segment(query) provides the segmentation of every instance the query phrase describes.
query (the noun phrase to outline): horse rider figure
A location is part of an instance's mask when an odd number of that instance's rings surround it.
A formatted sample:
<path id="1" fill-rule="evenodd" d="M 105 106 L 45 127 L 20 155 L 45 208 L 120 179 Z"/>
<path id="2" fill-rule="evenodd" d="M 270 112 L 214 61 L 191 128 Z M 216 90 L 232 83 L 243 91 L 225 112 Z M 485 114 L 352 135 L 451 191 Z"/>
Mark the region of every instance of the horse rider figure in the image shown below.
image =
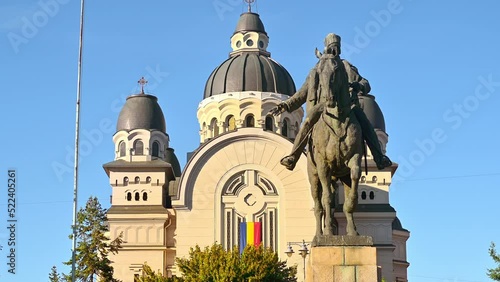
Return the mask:
<path id="1" fill-rule="evenodd" d="M 322 56 L 331 56 L 339 67 L 342 63 L 348 75 L 349 87 L 351 102 L 351 111 L 353 111 L 361 127 L 363 139 L 371 150 L 376 165 L 379 170 L 392 165 L 391 160 L 383 154 L 376 134 L 373 127 L 359 104 L 358 95 L 367 95 L 371 89 L 369 82 L 359 74 L 357 68 L 345 60 L 340 59 L 341 47 L 341 37 L 330 32 L 325 39 L 325 55 L 316 50 L 316 55 L 319 59 Z M 322 102 L 328 102 L 317 96 L 316 91 L 312 91 L 315 80 L 318 64 L 311 71 L 303 85 L 294 95 L 271 110 L 272 115 L 278 115 L 286 111 L 293 112 L 307 102 L 306 107 L 306 117 L 295 139 L 291 154 L 281 159 L 280 163 L 290 170 L 293 170 L 301 154 L 304 150 L 314 125 L 318 120 L 325 107 L 316 105 Z"/>

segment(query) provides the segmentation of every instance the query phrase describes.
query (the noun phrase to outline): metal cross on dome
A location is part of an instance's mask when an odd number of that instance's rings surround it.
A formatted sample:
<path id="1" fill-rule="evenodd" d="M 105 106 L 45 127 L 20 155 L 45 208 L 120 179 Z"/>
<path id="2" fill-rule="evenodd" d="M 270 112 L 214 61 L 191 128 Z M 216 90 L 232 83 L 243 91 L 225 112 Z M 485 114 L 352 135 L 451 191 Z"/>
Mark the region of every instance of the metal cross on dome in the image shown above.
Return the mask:
<path id="1" fill-rule="evenodd" d="M 143 76 L 138 82 L 139 85 L 140 83 L 141 87 L 141 94 L 145 94 L 144 91 L 144 87 L 148 82 Z"/>
<path id="2" fill-rule="evenodd" d="M 254 4 L 255 0 L 244 0 L 244 3 L 245 1 L 248 5 L 248 12 L 251 12 L 251 6 L 253 2 Z"/>

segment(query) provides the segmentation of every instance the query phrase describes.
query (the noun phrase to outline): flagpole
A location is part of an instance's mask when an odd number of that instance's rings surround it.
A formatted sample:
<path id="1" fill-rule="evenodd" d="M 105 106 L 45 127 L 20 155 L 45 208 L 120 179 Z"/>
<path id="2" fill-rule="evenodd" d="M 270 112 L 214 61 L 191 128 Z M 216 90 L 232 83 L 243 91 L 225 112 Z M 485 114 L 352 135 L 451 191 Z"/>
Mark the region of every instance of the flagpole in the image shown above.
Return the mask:
<path id="1" fill-rule="evenodd" d="M 71 272 L 72 282 L 76 282 L 76 255 L 77 237 L 76 239 L 77 231 L 77 210 L 78 188 L 78 173 L 79 151 L 80 120 L 80 107 L 81 87 L 82 65 L 83 37 L 84 13 L 84 0 L 81 0 L 80 20 L 79 41 L 78 73 L 77 80 L 77 87 L 76 110 L 75 137 L 75 151 L 74 174 L 74 183 L 73 206 L 73 219 L 72 252 L 72 268 Z"/>

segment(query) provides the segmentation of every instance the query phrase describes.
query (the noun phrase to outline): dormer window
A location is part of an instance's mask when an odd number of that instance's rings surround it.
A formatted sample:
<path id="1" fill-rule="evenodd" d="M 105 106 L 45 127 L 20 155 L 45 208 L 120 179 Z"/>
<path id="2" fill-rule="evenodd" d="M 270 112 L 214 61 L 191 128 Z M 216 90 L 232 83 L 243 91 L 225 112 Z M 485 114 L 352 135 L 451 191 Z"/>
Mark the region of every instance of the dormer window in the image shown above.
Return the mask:
<path id="1" fill-rule="evenodd" d="M 140 182 L 140 177 L 136 176 L 138 177 L 135 177 L 135 184 L 139 184 Z"/>
<path id="2" fill-rule="evenodd" d="M 255 127 L 255 123 L 254 116 L 250 114 L 246 116 L 245 121 L 246 127 Z"/>
<path id="3" fill-rule="evenodd" d="M 286 137 L 288 137 L 288 123 L 287 119 L 285 119 L 283 120 L 282 129 L 282 135 Z"/>
<path id="4" fill-rule="evenodd" d="M 119 144 L 119 155 L 120 157 L 124 157 L 126 154 L 126 145 L 124 141 L 121 141 Z"/>
<path id="5" fill-rule="evenodd" d="M 212 137 L 215 137 L 219 135 L 219 128 L 217 124 L 217 119 L 213 118 L 210 125 L 212 133 Z"/>
<path id="6" fill-rule="evenodd" d="M 274 127 L 273 126 L 273 117 L 271 116 L 266 116 L 265 123 L 265 130 L 272 131 L 273 131 Z"/>
<path id="7" fill-rule="evenodd" d="M 124 186 L 128 186 L 129 182 L 129 178 L 128 177 L 124 177 L 123 181 L 124 185 L 123 183 Z"/>
<path id="8" fill-rule="evenodd" d="M 144 153 L 144 147 L 143 142 L 139 139 L 134 142 L 134 149 L 135 155 L 143 155 Z"/>
<path id="9" fill-rule="evenodd" d="M 152 156 L 157 157 L 159 157 L 159 143 L 156 141 L 154 141 L 152 145 Z"/>
<path id="10" fill-rule="evenodd" d="M 229 115 L 226 120 L 227 127 L 228 131 L 232 131 L 236 130 L 236 123 L 235 119 L 233 115 Z"/>

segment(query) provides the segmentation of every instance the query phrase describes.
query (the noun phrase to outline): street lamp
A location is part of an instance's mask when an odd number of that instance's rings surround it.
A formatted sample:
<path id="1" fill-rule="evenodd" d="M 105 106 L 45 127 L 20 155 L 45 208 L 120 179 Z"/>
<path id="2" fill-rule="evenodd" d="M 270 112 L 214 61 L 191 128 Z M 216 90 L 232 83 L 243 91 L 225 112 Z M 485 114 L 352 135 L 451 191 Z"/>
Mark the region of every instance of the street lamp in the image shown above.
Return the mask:
<path id="1" fill-rule="evenodd" d="M 285 254 L 289 257 L 291 257 L 293 255 L 294 251 L 292 247 L 292 245 L 295 245 L 300 246 L 299 253 L 300 255 L 303 259 L 303 277 L 305 282 L 306 272 L 305 259 L 309 252 L 308 247 L 306 246 L 310 245 L 310 242 L 307 242 L 306 244 L 305 240 L 302 240 L 302 242 L 288 242 L 287 251 L 286 249 Z"/>

